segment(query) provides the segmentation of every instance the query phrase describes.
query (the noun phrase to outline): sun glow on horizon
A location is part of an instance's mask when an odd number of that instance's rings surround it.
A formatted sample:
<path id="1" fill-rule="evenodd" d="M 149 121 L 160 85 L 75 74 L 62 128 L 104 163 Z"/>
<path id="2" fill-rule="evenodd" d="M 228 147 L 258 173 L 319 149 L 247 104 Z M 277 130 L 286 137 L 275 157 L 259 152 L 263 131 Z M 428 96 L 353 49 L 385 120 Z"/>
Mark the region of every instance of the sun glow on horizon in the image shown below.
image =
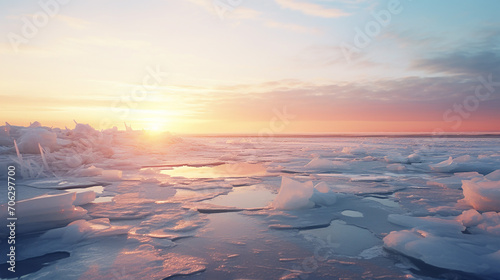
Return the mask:
<path id="1" fill-rule="evenodd" d="M 152 124 L 152 125 L 144 129 L 151 132 L 156 132 L 165 131 L 161 128 L 163 127 L 159 124 Z"/>

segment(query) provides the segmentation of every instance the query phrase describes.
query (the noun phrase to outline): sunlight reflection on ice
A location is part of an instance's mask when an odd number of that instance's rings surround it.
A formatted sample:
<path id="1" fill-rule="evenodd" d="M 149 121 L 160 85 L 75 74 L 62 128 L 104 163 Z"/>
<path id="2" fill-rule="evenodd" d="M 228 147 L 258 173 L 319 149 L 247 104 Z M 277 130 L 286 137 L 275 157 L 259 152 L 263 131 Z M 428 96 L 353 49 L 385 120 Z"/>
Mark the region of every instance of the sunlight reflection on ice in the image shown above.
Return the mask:
<path id="1" fill-rule="evenodd" d="M 264 207 L 268 205 L 273 199 L 275 195 L 268 190 L 261 186 L 255 186 L 240 188 L 235 188 L 233 191 L 226 195 L 219 196 L 215 198 L 208 201 L 207 202 L 218 205 L 225 206 L 231 206 L 243 208 L 251 208 Z"/>
<path id="2" fill-rule="evenodd" d="M 167 170 L 162 170 L 161 173 L 174 177 L 197 178 L 207 178 L 230 177 L 264 176 L 268 174 L 263 164 L 239 163 L 235 163 L 233 164 L 224 164 L 216 166 L 191 167 L 189 166 L 174 167 L 173 169 Z"/>

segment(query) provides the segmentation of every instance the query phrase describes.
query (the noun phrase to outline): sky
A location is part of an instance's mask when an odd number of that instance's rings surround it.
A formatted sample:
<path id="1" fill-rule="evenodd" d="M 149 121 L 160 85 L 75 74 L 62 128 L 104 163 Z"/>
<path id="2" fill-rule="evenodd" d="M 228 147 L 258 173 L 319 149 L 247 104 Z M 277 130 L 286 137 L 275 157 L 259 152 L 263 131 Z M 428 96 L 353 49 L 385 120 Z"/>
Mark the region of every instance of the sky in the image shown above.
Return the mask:
<path id="1" fill-rule="evenodd" d="M 74 122 L 87 123 L 98 129 L 106 129 L 115 126 L 123 130 L 125 123 L 135 129 L 160 130 L 192 134 L 247 133 L 266 135 L 286 133 L 438 132 L 500 132 L 500 1 L 467 1 L 393 0 L 383 1 L 361 0 L 106 0 L 19 0 L 0 2 L 0 118 L 13 125 L 28 125 L 36 120 L 49 127 L 74 127 Z"/>

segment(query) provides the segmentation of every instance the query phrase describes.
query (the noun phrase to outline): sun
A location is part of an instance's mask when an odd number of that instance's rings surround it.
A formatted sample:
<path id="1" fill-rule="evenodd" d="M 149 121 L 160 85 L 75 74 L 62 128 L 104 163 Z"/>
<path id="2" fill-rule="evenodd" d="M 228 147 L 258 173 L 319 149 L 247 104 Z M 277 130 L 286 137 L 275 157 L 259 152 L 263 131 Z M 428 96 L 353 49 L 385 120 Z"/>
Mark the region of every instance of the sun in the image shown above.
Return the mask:
<path id="1" fill-rule="evenodd" d="M 135 120 L 134 122 L 138 128 L 148 132 L 154 133 L 158 133 L 163 132 L 168 130 L 169 117 L 165 111 L 152 110 L 148 110 L 144 109 L 145 110 L 138 110 L 135 116 L 133 116 Z"/>
<path id="2" fill-rule="evenodd" d="M 149 118 L 143 122 L 143 126 L 142 124 L 143 129 L 151 134 L 159 134 L 168 130 L 167 122 L 166 118 L 161 118 L 155 117 L 157 118 Z"/>
<path id="3" fill-rule="evenodd" d="M 162 130 L 162 126 L 161 125 L 156 123 L 157 124 L 153 124 L 151 125 L 147 128 L 145 129 L 152 132 L 158 132 Z"/>

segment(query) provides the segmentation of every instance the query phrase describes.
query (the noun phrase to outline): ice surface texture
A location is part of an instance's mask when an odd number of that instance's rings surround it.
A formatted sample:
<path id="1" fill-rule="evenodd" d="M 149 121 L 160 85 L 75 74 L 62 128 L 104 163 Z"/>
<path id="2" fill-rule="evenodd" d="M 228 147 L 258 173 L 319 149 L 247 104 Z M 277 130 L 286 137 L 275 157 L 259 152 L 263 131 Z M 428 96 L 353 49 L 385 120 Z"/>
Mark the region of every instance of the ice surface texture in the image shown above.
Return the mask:
<path id="1" fill-rule="evenodd" d="M 406 256 L 451 273 L 472 273 L 474 277 L 499 279 L 500 247 L 499 187 L 500 175 L 500 140 L 496 138 L 443 139 L 374 137 L 282 138 L 186 137 L 182 139 L 167 134 L 153 136 L 143 131 L 96 130 L 88 125 L 77 123 L 73 129 L 48 128 L 34 122 L 30 127 L 4 126 L 0 128 L 0 169 L 14 164 L 18 171 L 18 235 L 21 240 L 18 253 L 19 261 L 34 259 L 59 251 L 69 252 L 70 256 L 45 265 L 27 277 L 37 279 L 155 279 L 194 274 L 193 279 L 280 279 L 284 272 L 291 272 L 296 278 L 337 279 L 348 275 L 354 279 L 405 279 L 413 272 L 425 274 L 425 269 L 396 268 L 395 263 Z M 327 244 L 331 258 L 322 262 L 314 258 L 317 244 Z M 4 187 L 0 190 L 1 218 L 5 220 L 6 191 Z M 317 270 L 303 269 L 302 262 L 311 258 L 318 262 Z M 468 274 L 458 274 L 460 278 L 467 279 Z M 2 263 L 7 256 L 0 256 Z"/>

